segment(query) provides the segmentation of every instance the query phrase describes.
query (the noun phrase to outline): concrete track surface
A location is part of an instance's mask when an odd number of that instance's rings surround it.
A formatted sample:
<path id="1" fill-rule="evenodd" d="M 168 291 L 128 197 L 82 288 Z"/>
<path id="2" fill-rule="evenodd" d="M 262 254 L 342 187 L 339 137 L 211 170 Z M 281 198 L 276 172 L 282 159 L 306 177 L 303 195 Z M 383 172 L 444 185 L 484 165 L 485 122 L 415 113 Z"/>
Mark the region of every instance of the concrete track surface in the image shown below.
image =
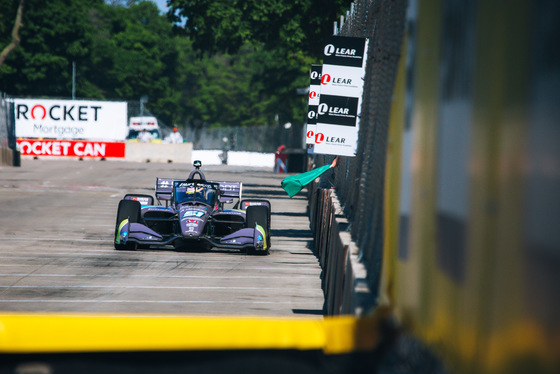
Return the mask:
<path id="1" fill-rule="evenodd" d="M 312 239 L 306 212 L 307 202 L 302 194 L 290 199 L 280 187 L 283 175 L 273 174 L 269 169 L 220 166 L 202 167 L 207 179 L 218 181 L 240 181 L 244 183 L 243 196 L 268 199 L 272 202 L 271 238 L 272 247 L 270 256 L 251 256 L 239 252 L 216 250 L 208 252 L 179 252 L 172 249 L 152 249 L 132 251 L 117 251 L 112 247 L 118 201 L 127 193 L 153 193 L 156 177 L 186 178 L 193 166 L 186 164 L 134 163 L 107 161 L 24 160 L 20 168 L 0 167 L 0 311 L 35 312 L 139 313 L 158 314 L 219 315 L 321 316 L 323 303 L 320 277 L 321 269 L 311 249 Z"/>

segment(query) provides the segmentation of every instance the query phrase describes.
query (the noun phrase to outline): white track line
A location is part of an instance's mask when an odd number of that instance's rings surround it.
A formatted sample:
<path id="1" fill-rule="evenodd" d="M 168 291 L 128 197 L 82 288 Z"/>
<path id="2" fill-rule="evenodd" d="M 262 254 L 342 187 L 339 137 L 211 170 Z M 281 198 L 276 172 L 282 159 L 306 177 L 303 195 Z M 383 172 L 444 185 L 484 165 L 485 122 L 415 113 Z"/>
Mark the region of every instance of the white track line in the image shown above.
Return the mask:
<path id="1" fill-rule="evenodd" d="M 163 304 L 194 304 L 277 304 L 300 305 L 302 303 L 289 301 L 284 302 L 278 301 L 227 301 L 219 300 L 221 301 L 203 300 L 121 300 L 101 300 L 97 299 L 91 300 L 75 300 L 63 299 L 59 300 L 57 299 L 47 300 L 39 299 L 35 300 L 29 299 L 18 299 L 16 300 L 4 300 L 0 301 L 0 305 L 10 303 L 75 303 L 73 304 L 82 303 L 149 303 L 156 304 L 160 303 Z"/>
<path id="2" fill-rule="evenodd" d="M 221 276 L 217 275 L 209 275 L 207 276 L 203 275 L 199 276 L 195 275 L 157 275 L 157 278 L 152 275 L 145 275 L 135 274 L 133 275 L 126 275 L 126 278 L 148 278 L 152 279 L 156 278 L 161 279 L 161 278 L 184 279 L 197 278 L 208 279 L 206 278 L 215 279 L 223 278 L 230 279 L 263 279 L 261 278 L 270 279 L 309 279 L 307 278 L 317 279 L 316 275 L 283 276 L 272 276 L 268 275 L 256 276 L 239 276 L 225 275 Z M 34 273 L 30 274 L 22 273 L 16 274 L 0 274 L 0 277 L 55 277 L 70 278 L 74 277 L 97 278 L 120 278 L 116 275 L 102 274 L 41 274 Z"/>
<path id="3" fill-rule="evenodd" d="M 170 289 L 191 290 L 189 289 L 198 290 L 219 290 L 223 289 L 230 290 L 269 290 L 282 291 L 291 290 L 291 287 L 280 288 L 278 287 L 250 287 L 228 286 L 130 286 L 108 285 L 67 285 L 64 284 L 60 285 L 53 285 L 31 286 L 14 285 L 12 286 L 4 286 L 0 285 L 0 288 L 11 289 L 11 288 L 28 289 L 101 289 L 105 288 L 116 289 Z"/>

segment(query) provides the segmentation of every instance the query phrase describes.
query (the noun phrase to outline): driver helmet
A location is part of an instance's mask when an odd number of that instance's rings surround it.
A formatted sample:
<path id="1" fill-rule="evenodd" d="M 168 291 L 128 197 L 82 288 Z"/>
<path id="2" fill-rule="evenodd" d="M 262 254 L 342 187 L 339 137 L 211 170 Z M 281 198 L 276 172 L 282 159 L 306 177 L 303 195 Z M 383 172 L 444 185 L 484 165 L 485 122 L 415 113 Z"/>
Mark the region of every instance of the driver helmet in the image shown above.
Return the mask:
<path id="1" fill-rule="evenodd" d="M 189 199 L 204 199 L 205 191 L 204 192 L 204 187 L 189 187 L 186 192 Z"/>

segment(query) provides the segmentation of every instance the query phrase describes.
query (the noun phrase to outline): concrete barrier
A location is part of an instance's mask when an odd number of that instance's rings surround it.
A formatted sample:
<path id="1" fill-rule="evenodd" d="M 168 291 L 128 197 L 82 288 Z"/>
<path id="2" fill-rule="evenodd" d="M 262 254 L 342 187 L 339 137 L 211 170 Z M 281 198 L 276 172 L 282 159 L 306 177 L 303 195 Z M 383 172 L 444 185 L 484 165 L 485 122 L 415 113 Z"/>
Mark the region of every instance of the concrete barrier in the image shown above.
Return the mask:
<path id="1" fill-rule="evenodd" d="M 314 234 L 314 242 L 315 252 L 319 259 L 323 272 L 322 281 L 325 298 L 324 313 L 328 315 L 364 315 L 372 310 L 372 295 L 367 282 L 367 273 L 365 267 L 358 260 L 358 248 L 351 238 L 351 234 L 347 231 L 349 223 L 343 215 L 341 206 L 333 190 L 317 188 L 314 182 L 310 189 L 309 203 L 310 221 L 311 228 Z"/>
<path id="2" fill-rule="evenodd" d="M 5 166 L 13 166 L 14 164 L 13 154 L 13 150 L 7 147 L 0 147 L 0 165 Z"/>
<path id="3" fill-rule="evenodd" d="M 188 163 L 192 162 L 193 143 L 168 144 L 158 143 L 147 143 L 127 142 L 125 159 L 126 161 L 141 162 Z"/>

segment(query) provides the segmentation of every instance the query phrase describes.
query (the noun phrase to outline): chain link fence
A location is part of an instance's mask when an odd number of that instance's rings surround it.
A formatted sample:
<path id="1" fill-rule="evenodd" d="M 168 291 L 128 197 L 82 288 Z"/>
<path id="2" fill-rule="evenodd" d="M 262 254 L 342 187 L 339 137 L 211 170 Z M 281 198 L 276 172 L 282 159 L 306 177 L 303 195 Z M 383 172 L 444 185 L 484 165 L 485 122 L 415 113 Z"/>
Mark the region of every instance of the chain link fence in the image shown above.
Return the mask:
<path id="1" fill-rule="evenodd" d="M 188 128 L 183 130 L 184 132 L 183 136 L 186 141 L 193 142 L 193 149 L 205 150 L 210 149 L 223 149 L 224 147 L 230 150 L 253 152 L 261 152 L 270 153 L 275 152 L 280 145 L 284 145 L 289 149 L 304 150 L 305 129 L 302 123 L 288 126 L 274 125 L 265 126 L 243 127 L 202 128 L 196 129 Z"/>
<path id="2" fill-rule="evenodd" d="M 358 0 L 353 3 L 349 12 L 335 25 L 335 33 L 340 36 L 361 37 L 369 37 L 369 45 L 359 135 L 358 151 L 356 157 L 345 157 L 341 159 L 331 182 L 335 188 L 337 196 L 343 206 L 344 215 L 349 219 L 349 230 L 359 250 L 359 259 L 367 269 L 369 286 L 374 294 L 378 288 L 383 248 L 383 211 L 385 166 L 392 96 L 405 28 L 407 0 Z M 314 161 L 317 166 L 331 163 L 334 157 L 316 155 Z"/>
<path id="3" fill-rule="evenodd" d="M 224 149 L 251 152 L 261 152 L 270 153 L 275 152 L 280 145 L 284 145 L 289 149 L 303 150 L 305 147 L 304 141 L 305 137 L 305 128 L 304 124 L 275 124 L 262 126 L 242 127 L 212 127 L 208 125 L 204 125 L 199 127 L 184 127 L 178 126 L 178 130 L 181 134 L 186 142 L 193 142 L 193 149 L 198 150 L 209 150 Z M 149 111 L 141 101 L 128 101 L 128 117 L 141 116 L 156 116 Z M 158 121 L 163 137 L 167 136 L 172 131 L 173 125 L 162 122 L 158 117 Z"/>

